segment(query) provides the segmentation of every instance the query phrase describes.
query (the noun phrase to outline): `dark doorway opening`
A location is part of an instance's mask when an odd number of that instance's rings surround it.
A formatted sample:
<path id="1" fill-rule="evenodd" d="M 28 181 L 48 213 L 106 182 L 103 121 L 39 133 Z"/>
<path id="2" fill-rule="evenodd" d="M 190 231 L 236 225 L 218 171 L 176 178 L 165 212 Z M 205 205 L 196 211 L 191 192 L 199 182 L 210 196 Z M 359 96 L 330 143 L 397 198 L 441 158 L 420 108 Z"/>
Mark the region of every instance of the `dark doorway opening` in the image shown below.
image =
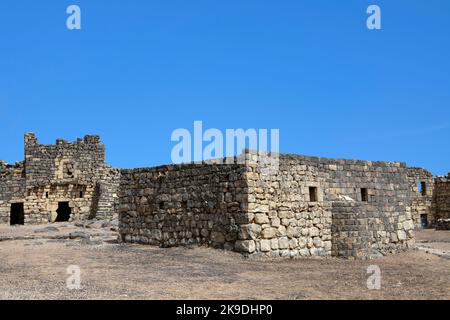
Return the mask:
<path id="1" fill-rule="evenodd" d="M 24 225 L 24 204 L 22 203 L 13 203 L 11 204 L 10 221 L 10 225 Z"/>
<path id="2" fill-rule="evenodd" d="M 428 219 L 427 214 L 421 214 L 420 217 L 421 224 L 422 228 L 427 228 L 428 226 Z"/>
<path id="3" fill-rule="evenodd" d="M 69 221 L 71 212 L 71 208 L 69 206 L 69 202 L 60 202 L 58 203 L 57 216 L 55 222 L 65 222 Z"/>

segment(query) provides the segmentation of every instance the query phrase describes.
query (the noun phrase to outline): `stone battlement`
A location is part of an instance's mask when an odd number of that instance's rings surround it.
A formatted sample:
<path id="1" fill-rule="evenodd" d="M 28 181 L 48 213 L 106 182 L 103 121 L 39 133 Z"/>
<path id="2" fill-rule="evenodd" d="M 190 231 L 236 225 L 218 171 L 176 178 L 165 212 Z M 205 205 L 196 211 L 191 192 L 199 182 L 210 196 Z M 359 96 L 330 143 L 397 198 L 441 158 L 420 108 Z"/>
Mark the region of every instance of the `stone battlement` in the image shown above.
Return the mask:
<path id="1" fill-rule="evenodd" d="M 55 145 L 63 145 L 78 144 L 76 145 L 83 144 L 101 144 L 100 136 L 96 135 L 85 135 L 84 138 L 77 138 L 74 142 L 70 142 L 67 140 L 59 138 L 55 140 Z M 31 133 L 25 133 L 24 137 L 24 141 L 25 145 L 37 145 L 39 144 L 35 134 L 30 132 Z M 44 146 L 46 145 L 42 144 L 40 145 Z M 48 143 L 47 146 L 51 146 Z"/>

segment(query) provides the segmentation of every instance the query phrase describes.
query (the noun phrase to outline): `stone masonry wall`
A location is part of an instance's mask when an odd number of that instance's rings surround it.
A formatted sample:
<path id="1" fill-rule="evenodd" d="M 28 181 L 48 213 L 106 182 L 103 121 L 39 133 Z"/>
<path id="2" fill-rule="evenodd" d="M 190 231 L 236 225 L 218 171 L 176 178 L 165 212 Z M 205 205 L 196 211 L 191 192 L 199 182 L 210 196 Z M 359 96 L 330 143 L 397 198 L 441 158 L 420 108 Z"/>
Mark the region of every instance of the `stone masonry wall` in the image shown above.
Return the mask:
<path id="1" fill-rule="evenodd" d="M 73 143 L 58 138 L 56 144 L 48 145 L 38 144 L 34 134 L 29 133 L 25 135 L 25 169 L 27 189 L 37 186 L 48 185 L 56 181 L 76 184 L 78 182 L 87 182 L 94 183 L 99 177 L 99 171 L 105 164 L 105 146 L 101 144 L 99 136 L 85 136 L 84 139 L 78 139 Z"/>
<path id="2" fill-rule="evenodd" d="M 247 172 L 246 176 L 248 187 L 248 218 L 240 227 L 239 239 L 237 248 L 241 251 L 254 256 L 285 257 L 331 255 L 331 203 L 324 200 L 323 177 L 320 172 L 298 158 L 281 155 L 279 159 L 279 170 L 271 173 L 270 166 L 274 164 L 262 154 L 247 153 Z M 309 186 L 317 187 L 317 201 L 309 201 Z"/>
<path id="3" fill-rule="evenodd" d="M 49 145 L 39 144 L 34 134 L 28 132 L 25 136 L 25 174 L 26 182 L 25 215 L 25 223 L 42 223 L 55 221 L 57 214 L 58 203 L 68 201 L 71 209 L 70 220 L 87 219 L 92 213 L 94 204 L 96 186 L 104 173 L 105 161 L 105 149 L 98 136 L 89 135 L 72 143 L 58 138 L 55 144 Z"/>
<path id="4" fill-rule="evenodd" d="M 8 165 L 0 160 L 0 223 L 7 224 L 10 220 L 10 211 L 11 203 L 22 202 L 25 196 L 25 187 L 24 166 L 23 162 L 16 163 L 15 165 Z"/>
<path id="5" fill-rule="evenodd" d="M 411 219 L 405 220 L 409 215 L 399 215 L 398 219 L 378 211 L 377 208 L 365 203 L 348 201 L 333 202 L 332 243 L 332 255 L 337 256 L 362 258 L 369 257 L 373 254 L 382 253 L 382 254 L 393 253 L 410 248 L 414 245 L 414 226 Z"/>
<path id="6" fill-rule="evenodd" d="M 24 138 L 25 150 L 25 161 L 12 166 L 0 161 L 0 223 L 9 223 L 12 203 L 20 202 L 24 204 L 24 224 L 54 222 L 57 216 L 58 203 L 68 201 L 71 212 L 70 221 L 91 218 L 98 218 L 104 220 L 117 219 L 118 193 L 120 170 L 109 167 L 105 162 L 105 148 L 98 136 L 88 135 L 71 143 L 58 138 L 55 145 L 39 144 L 33 133 L 27 133 Z"/>
<path id="7" fill-rule="evenodd" d="M 224 165 L 206 164 L 184 164 L 138 169 L 122 170 L 119 194 L 120 199 L 119 218 L 119 231 L 123 241 L 158 245 L 163 247 L 180 245 L 203 244 L 230 249 L 234 248 L 238 230 L 236 225 L 245 215 L 244 208 L 247 194 L 244 176 L 245 167 L 237 164 Z"/>
<path id="8" fill-rule="evenodd" d="M 120 171 L 121 170 L 109 167 L 104 167 L 100 174 L 101 179 L 97 182 L 93 204 L 95 207 L 91 210 L 91 214 L 90 218 L 95 218 L 101 220 L 118 220 L 119 198 L 120 176 Z"/>
<path id="9" fill-rule="evenodd" d="M 433 205 L 433 209 L 436 220 L 442 219 L 447 220 L 445 219 L 450 219 L 450 174 L 446 177 L 439 177 L 435 179 L 435 189 Z M 450 223 L 445 224 L 450 226 Z"/>
<path id="10" fill-rule="evenodd" d="M 434 216 L 431 209 L 432 205 L 433 198 L 434 184 L 434 178 L 432 174 L 428 171 L 422 168 L 418 168 L 410 167 L 407 171 L 408 175 L 408 179 L 410 187 L 410 203 L 411 211 L 413 218 L 415 226 L 421 228 L 421 216 L 425 214 L 429 225 L 432 225 L 434 222 Z M 426 188 L 423 190 L 419 190 L 421 185 Z"/>
<path id="11" fill-rule="evenodd" d="M 248 165 L 247 182 L 249 189 L 248 207 L 249 217 L 248 225 L 241 225 L 240 240 L 246 243 L 244 247 L 249 248 L 248 253 L 267 256 L 287 256 L 332 255 L 332 244 L 333 202 L 342 200 L 365 204 L 364 208 L 376 220 L 370 221 L 379 224 L 370 245 L 381 250 L 405 249 L 414 243 L 413 225 L 409 206 L 409 194 L 405 163 L 395 162 L 377 162 L 337 159 L 329 159 L 296 155 L 279 155 L 279 170 L 275 173 L 267 174 L 260 157 L 253 156 Z M 315 200 L 310 197 L 311 187 L 315 190 Z M 361 188 L 366 189 L 364 202 Z M 396 237 L 399 230 L 401 239 Z M 245 232 L 248 228 L 252 232 Z"/>
<path id="12" fill-rule="evenodd" d="M 267 162 L 263 157 L 247 152 L 245 165 L 223 165 L 197 164 L 128 170 L 122 170 L 120 189 L 120 221 L 119 230 L 124 241 L 170 246 L 190 244 L 207 244 L 241 252 L 246 255 L 278 257 L 349 255 L 368 254 L 372 249 L 385 253 L 406 249 L 414 243 L 413 223 L 409 205 L 409 188 L 405 164 L 394 162 L 376 162 L 319 158 L 293 155 L 279 155 L 279 171 L 267 173 Z M 364 219 L 360 230 L 356 229 L 349 233 L 343 227 L 359 215 Z M 338 249 L 349 239 L 355 243 L 364 239 L 369 239 L 359 251 L 348 248 Z M 346 206 L 338 206 L 341 201 L 351 203 Z M 315 195 L 311 198 L 312 188 Z M 365 189 L 364 196 L 361 188 Z"/>

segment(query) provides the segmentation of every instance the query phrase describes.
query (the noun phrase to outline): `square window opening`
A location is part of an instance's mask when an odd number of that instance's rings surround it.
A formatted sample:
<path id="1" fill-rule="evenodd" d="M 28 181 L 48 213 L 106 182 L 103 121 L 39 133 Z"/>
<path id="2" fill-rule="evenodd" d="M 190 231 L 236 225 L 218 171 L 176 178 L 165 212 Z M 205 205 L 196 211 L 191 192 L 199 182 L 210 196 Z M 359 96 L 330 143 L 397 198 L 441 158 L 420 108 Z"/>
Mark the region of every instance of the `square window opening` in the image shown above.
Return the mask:
<path id="1" fill-rule="evenodd" d="M 368 189 L 366 188 L 361 188 L 361 201 L 364 202 L 368 202 Z"/>

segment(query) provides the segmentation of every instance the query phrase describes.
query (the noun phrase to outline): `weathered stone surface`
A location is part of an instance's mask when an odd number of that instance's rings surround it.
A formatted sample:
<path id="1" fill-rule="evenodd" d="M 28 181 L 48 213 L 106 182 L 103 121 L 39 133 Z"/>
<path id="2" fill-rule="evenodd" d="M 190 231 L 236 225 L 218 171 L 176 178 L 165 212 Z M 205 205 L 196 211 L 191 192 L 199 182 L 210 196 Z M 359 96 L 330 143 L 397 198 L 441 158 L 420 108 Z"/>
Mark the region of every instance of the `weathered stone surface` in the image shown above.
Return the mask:
<path id="1" fill-rule="evenodd" d="M 403 241 L 407 239 L 407 235 L 405 231 L 403 230 L 398 230 L 397 232 L 397 236 L 400 241 Z"/>
<path id="2" fill-rule="evenodd" d="M 259 249 L 263 252 L 267 252 L 271 250 L 271 241 L 269 240 L 261 240 L 260 245 L 261 248 Z"/>
<path id="3" fill-rule="evenodd" d="M 278 244 L 279 249 L 288 249 L 289 247 L 289 239 L 287 237 L 283 237 L 279 239 L 278 242 L 279 246 Z"/>
<path id="4" fill-rule="evenodd" d="M 58 228 L 51 226 L 47 226 L 49 227 L 45 227 L 41 229 L 38 229 L 34 230 L 34 233 L 41 233 L 54 232 L 58 232 L 59 230 Z"/>
<path id="5" fill-rule="evenodd" d="M 70 239 L 75 239 L 79 238 L 86 239 L 90 239 L 90 235 L 87 233 L 79 231 L 76 231 L 69 234 Z"/>
<path id="6" fill-rule="evenodd" d="M 239 239 L 258 239 L 261 232 L 262 227 L 258 224 L 250 224 L 246 225 L 241 225 L 239 232 Z"/>
<path id="7" fill-rule="evenodd" d="M 275 237 L 277 232 L 277 229 L 271 227 L 264 229 L 261 233 L 261 237 L 265 239 L 270 239 Z"/>
<path id="8" fill-rule="evenodd" d="M 252 240 L 237 240 L 235 246 L 236 251 L 238 251 L 246 253 L 253 253 L 255 250 L 255 242 Z"/>
<path id="9" fill-rule="evenodd" d="M 259 214 L 255 214 L 255 218 L 254 219 L 256 224 L 261 224 L 259 225 L 266 224 L 270 223 L 268 216 L 265 214 L 257 213 Z"/>

